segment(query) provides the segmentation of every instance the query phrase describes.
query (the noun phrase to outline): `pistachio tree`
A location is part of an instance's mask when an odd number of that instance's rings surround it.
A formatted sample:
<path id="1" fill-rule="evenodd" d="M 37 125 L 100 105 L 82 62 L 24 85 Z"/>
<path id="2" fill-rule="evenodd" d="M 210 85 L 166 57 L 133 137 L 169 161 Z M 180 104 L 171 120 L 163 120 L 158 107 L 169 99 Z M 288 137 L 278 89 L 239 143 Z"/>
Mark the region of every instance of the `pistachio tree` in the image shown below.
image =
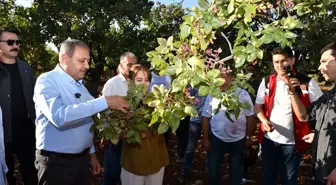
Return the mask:
<path id="1" fill-rule="evenodd" d="M 283 47 L 293 45 L 297 36 L 297 30 L 302 30 L 306 26 L 299 20 L 297 15 L 302 16 L 318 9 L 322 13 L 326 13 L 325 8 L 331 2 L 327 1 L 320 2 L 316 1 L 303 1 L 280 0 L 274 2 L 258 0 L 198 0 L 198 6 L 193 7 L 191 13 L 183 17 L 183 22 L 180 26 L 180 33 L 178 37 L 158 38 L 157 41 L 159 45 L 156 49 L 147 53 L 148 59 L 153 69 L 159 71 L 160 75 L 168 75 L 173 78 L 171 87 L 167 89 L 154 85 L 151 92 L 146 93 L 142 106 L 151 107 L 146 119 L 150 118 L 146 125 L 162 134 L 170 128 L 174 133 L 179 125 L 179 121 L 188 115 L 197 117 L 197 113 L 193 105 L 198 101 L 190 96 L 188 86 L 199 89 L 199 96 L 209 95 L 221 100 L 217 112 L 222 106 L 226 107 L 226 116 L 232 121 L 230 114 L 237 118 L 241 110 L 249 108 L 247 102 L 240 102 L 238 96 L 234 93 L 238 87 L 246 89 L 251 93 L 255 93 L 253 89 L 247 82 L 251 74 L 244 74 L 243 69 L 247 64 L 262 61 L 264 54 L 263 47 L 271 43 L 277 43 Z M 214 47 L 217 37 L 223 37 L 230 51 L 228 56 L 222 56 L 223 47 Z M 228 74 L 234 78 L 224 92 L 220 87 L 226 82 L 220 74 Z M 233 42 L 231 43 L 225 31 L 228 28 L 234 29 L 237 33 Z M 128 130 L 128 137 L 136 132 Z M 265 19 L 262 24 L 255 20 Z M 131 120 L 127 122 L 134 124 Z"/>

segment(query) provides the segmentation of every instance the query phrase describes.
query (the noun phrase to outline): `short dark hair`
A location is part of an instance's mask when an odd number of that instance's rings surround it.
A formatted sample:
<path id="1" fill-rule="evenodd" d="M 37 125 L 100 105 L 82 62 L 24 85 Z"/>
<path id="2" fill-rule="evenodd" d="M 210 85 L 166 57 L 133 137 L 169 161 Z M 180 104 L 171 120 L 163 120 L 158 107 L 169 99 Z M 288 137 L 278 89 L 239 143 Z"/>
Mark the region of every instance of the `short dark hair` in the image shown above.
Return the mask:
<path id="1" fill-rule="evenodd" d="M 16 30 L 11 28 L 5 27 L 0 27 L 0 40 L 1 38 L 3 33 L 6 32 L 13 33 L 17 35 L 19 35 L 19 32 Z"/>
<path id="2" fill-rule="evenodd" d="M 277 47 L 272 50 L 271 54 L 272 56 L 275 55 L 279 54 L 283 55 L 287 58 L 290 57 L 288 58 L 293 58 L 294 56 L 292 50 L 289 46 L 287 46 L 283 48 L 281 47 Z"/>
<path id="3" fill-rule="evenodd" d="M 89 50 L 90 52 L 90 49 L 83 41 L 75 39 L 68 39 L 66 40 L 61 44 L 60 53 L 64 54 L 65 53 L 70 57 L 72 57 L 74 53 L 76 46 L 78 46 Z"/>
<path id="4" fill-rule="evenodd" d="M 328 50 L 331 50 L 332 52 L 332 54 L 335 58 L 336 56 L 336 43 L 334 42 L 330 44 L 329 44 L 323 48 L 320 52 L 321 55 Z"/>

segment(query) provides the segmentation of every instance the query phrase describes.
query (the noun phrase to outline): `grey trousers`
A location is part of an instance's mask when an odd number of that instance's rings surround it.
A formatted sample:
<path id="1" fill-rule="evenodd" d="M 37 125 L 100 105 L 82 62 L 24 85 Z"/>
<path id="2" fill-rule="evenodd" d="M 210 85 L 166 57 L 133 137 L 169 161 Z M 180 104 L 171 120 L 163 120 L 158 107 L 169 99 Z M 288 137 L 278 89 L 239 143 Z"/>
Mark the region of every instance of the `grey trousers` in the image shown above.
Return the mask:
<path id="1" fill-rule="evenodd" d="M 89 185 L 89 155 L 82 156 L 78 157 L 65 157 L 53 156 L 49 157 L 41 155 L 37 150 L 36 155 L 35 166 L 38 171 L 38 185 Z"/>

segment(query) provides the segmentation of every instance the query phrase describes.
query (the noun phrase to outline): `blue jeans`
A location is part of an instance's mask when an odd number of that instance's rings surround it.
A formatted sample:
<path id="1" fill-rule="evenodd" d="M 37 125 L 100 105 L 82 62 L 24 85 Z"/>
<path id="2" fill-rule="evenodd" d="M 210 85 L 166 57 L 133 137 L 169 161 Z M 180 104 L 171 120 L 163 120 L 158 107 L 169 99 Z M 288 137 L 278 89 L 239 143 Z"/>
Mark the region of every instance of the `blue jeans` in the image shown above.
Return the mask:
<path id="1" fill-rule="evenodd" d="M 122 141 L 119 141 L 117 145 L 115 145 L 111 144 L 109 148 L 104 152 L 104 175 L 102 180 L 101 185 L 115 185 L 120 182 L 121 168 L 121 159 L 122 145 Z"/>
<path id="2" fill-rule="evenodd" d="M 210 185 L 221 185 L 221 166 L 223 163 L 225 151 L 229 154 L 230 177 L 230 185 L 240 185 L 243 175 L 243 153 L 245 146 L 245 138 L 241 140 L 234 142 L 224 142 L 213 135 L 210 130 L 209 138 L 210 136 L 211 150 L 207 154 L 208 179 Z"/>
<path id="3" fill-rule="evenodd" d="M 181 172 L 183 176 L 188 176 L 190 173 L 192 167 L 192 163 L 194 155 L 194 151 L 197 145 L 197 141 L 198 141 L 201 135 L 201 123 L 195 122 L 190 122 L 189 125 L 189 135 L 187 147 L 184 156 L 184 158 L 181 169 Z"/>
<path id="4" fill-rule="evenodd" d="M 277 183 L 278 173 L 281 177 L 281 181 L 283 185 L 296 185 L 297 183 L 298 167 L 300 162 L 299 155 L 296 154 L 296 150 L 295 145 L 291 144 L 281 144 L 272 141 L 264 137 L 264 142 L 262 145 L 262 181 L 264 185 L 276 185 Z"/>

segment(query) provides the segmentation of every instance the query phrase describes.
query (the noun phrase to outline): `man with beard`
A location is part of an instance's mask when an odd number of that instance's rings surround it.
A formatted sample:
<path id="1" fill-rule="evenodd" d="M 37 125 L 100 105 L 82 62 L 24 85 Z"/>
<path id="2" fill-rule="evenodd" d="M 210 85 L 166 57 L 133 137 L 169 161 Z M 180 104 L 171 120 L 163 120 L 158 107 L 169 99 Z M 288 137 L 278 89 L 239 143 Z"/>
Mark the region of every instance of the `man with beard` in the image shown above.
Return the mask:
<path id="1" fill-rule="evenodd" d="M 14 162 L 14 154 L 15 154 L 19 162 L 24 184 L 27 185 L 33 185 L 37 184 L 37 173 L 34 167 L 35 153 L 35 141 L 34 132 L 35 128 L 34 124 L 35 118 L 35 112 L 33 98 L 34 74 L 33 69 L 25 62 L 17 58 L 20 48 L 21 41 L 19 39 L 17 31 L 7 28 L 0 28 L 0 105 L 3 111 L 4 142 L 5 144 L 5 156 L 8 169 L 7 177 L 9 185 L 15 185 L 16 181 L 14 174 L 15 167 Z"/>
<path id="2" fill-rule="evenodd" d="M 322 95 L 318 100 L 311 104 L 307 110 L 295 90 L 295 87 L 300 85 L 299 79 L 293 78 L 288 79 L 289 83 L 289 87 L 288 92 L 289 92 L 293 109 L 300 121 L 314 121 L 311 123 L 315 123 L 315 135 L 313 149 L 312 151 L 314 168 L 313 169 L 314 185 L 336 185 L 336 109 L 336 88 L 335 84 L 336 80 L 336 43 L 329 44 L 321 50 L 321 56 L 319 69 L 326 81 L 330 81 L 334 83 L 330 90 Z M 313 141 L 314 134 L 313 136 L 304 138 L 305 141 L 309 143 Z"/>

